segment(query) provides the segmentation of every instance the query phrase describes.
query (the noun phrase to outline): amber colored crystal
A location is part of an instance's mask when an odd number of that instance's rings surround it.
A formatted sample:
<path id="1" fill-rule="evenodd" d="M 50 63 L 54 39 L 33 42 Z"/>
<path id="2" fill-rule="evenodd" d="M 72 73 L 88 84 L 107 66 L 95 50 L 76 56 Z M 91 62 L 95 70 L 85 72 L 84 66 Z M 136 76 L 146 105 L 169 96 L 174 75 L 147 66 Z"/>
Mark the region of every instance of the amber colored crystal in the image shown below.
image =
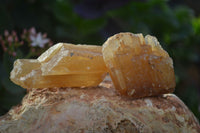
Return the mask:
<path id="1" fill-rule="evenodd" d="M 100 73 L 104 73 L 107 71 L 102 55 L 102 47 L 100 46 L 86 45 L 76 45 L 65 43 L 58 43 L 49 49 L 40 56 L 39 55 L 38 59 L 41 63 L 42 76 L 43 75 L 55 75 L 74 74 L 87 74 Z"/>
<path id="2" fill-rule="evenodd" d="M 142 34 L 123 33 L 119 33 L 109 38 L 103 45 L 102 51 L 104 60 L 116 89 L 117 89 L 120 94 L 134 98 L 138 98 L 148 96 L 153 96 L 161 94 L 173 92 L 175 87 L 175 78 L 173 66 L 173 62 L 166 51 L 162 49 L 161 45 L 159 43 L 155 37 L 148 35 L 144 38 Z"/>
<path id="3" fill-rule="evenodd" d="M 25 88 L 42 88 L 61 87 L 75 87 L 92 86 L 96 86 L 101 82 L 105 75 L 105 72 L 90 73 L 86 74 L 87 73 L 81 74 L 77 73 L 77 74 L 55 75 L 51 75 L 45 76 L 42 75 L 41 67 L 41 63 L 37 60 L 31 59 L 19 59 L 15 61 L 13 70 L 12 70 L 10 78 L 13 82 Z"/>
<path id="4" fill-rule="evenodd" d="M 50 48 L 45 52 L 36 60 L 30 59 L 32 60 L 24 59 L 19 59 L 15 61 L 13 70 L 12 70 L 10 78 L 13 82 L 25 88 L 38 88 L 59 87 L 74 87 L 93 86 L 97 86 L 103 79 L 106 75 L 107 71 L 102 55 L 101 50 L 102 52 L 102 46 L 80 45 L 76 45 L 63 43 L 59 43 Z"/>

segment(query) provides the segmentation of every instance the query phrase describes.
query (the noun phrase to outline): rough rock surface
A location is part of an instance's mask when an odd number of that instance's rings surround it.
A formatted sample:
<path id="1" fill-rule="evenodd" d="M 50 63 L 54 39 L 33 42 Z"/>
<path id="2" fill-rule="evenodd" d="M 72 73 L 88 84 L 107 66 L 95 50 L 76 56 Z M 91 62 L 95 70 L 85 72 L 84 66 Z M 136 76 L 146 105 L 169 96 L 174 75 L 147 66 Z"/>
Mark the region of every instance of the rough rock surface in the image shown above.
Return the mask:
<path id="1" fill-rule="evenodd" d="M 0 133 L 45 133 L 43 132 L 52 133 L 63 133 L 67 132 L 72 133 L 145 133 L 198 133 L 200 130 L 200 126 L 198 121 L 181 100 L 173 94 L 166 94 L 156 97 L 150 97 L 138 99 L 129 99 L 119 96 L 109 81 L 105 81 L 97 87 L 83 88 L 69 88 L 35 89 L 29 90 L 28 94 L 24 98 L 21 105 L 17 106 L 12 109 L 4 116 L 0 117 Z"/>

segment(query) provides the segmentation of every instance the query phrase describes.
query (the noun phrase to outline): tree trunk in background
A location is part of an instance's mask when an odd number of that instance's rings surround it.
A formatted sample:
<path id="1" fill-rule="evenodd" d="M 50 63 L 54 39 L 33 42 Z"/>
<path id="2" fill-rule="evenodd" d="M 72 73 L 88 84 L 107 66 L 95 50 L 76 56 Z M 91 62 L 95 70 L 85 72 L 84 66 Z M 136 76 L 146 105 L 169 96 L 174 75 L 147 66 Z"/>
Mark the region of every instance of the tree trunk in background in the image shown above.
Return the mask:
<path id="1" fill-rule="evenodd" d="M 158 133 L 163 133 L 167 132 L 172 133 L 198 133 L 200 130 L 200 126 L 198 121 L 181 100 L 173 94 L 166 94 L 162 96 L 137 99 L 134 100 L 119 96 L 115 91 L 110 81 L 104 81 L 99 87 L 81 88 L 73 88 L 35 89 L 30 90 L 28 94 L 24 98 L 22 104 L 10 110 L 8 114 L 0 118 L 0 133 L 27 133 L 25 132 L 33 133 L 63 133 L 67 132 L 72 133 L 143 133 L 149 133 L 153 132 Z"/>

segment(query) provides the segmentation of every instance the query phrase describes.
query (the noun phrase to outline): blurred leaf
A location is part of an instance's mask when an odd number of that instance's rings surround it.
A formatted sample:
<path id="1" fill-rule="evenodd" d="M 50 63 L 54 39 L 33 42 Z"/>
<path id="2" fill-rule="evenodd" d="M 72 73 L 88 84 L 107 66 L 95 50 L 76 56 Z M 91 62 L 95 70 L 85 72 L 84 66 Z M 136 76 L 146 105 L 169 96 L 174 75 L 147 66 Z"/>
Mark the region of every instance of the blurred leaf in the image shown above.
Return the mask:
<path id="1" fill-rule="evenodd" d="M 84 35 L 85 33 L 85 35 L 90 34 L 95 32 L 100 31 L 100 30 L 105 24 L 105 20 L 103 19 L 96 19 L 92 20 L 84 20 L 80 21 L 79 26 L 78 24 L 80 32 Z"/>
<path id="2" fill-rule="evenodd" d="M 73 11 L 72 13 L 72 8 L 69 2 L 70 1 L 56 1 L 54 4 L 53 12 L 56 18 L 63 23 L 68 24 L 73 24 L 74 22 L 74 20 L 75 22 L 77 18 L 75 13 Z"/>
<path id="3" fill-rule="evenodd" d="M 85 38 L 90 39 L 88 36 L 94 33 L 95 33 L 99 32 L 106 23 L 105 19 L 101 18 L 95 19 L 86 19 L 82 18 L 75 13 L 74 14 L 73 9 L 71 3 L 68 1 L 56 1 L 54 5 L 54 7 L 53 12 L 56 18 L 62 23 L 65 28 L 66 29 L 58 28 L 62 26 L 57 27 L 58 35 L 66 35 L 66 37 L 77 40 L 82 40 Z"/>
<path id="4" fill-rule="evenodd" d="M 196 34 L 200 35 L 200 17 L 196 18 L 195 17 L 192 21 L 192 23 L 194 30 L 195 34 Z"/>

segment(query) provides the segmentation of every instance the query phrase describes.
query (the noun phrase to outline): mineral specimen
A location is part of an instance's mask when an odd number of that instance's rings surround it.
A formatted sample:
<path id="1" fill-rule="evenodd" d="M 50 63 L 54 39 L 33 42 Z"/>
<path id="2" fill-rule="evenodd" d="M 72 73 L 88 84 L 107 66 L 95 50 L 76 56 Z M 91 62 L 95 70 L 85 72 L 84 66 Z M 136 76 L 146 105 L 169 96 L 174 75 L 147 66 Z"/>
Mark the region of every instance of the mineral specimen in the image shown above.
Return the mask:
<path id="1" fill-rule="evenodd" d="M 102 48 L 101 46 L 83 45 L 76 45 L 64 43 L 58 43 L 49 49 L 40 56 L 39 55 L 38 59 L 41 63 L 42 76 L 43 75 L 55 75 L 74 74 L 83 74 L 104 73 L 107 71 L 102 55 Z"/>
<path id="2" fill-rule="evenodd" d="M 15 61 L 13 70 L 12 70 L 10 78 L 13 82 L 25 88 L 34 88 L 69 87 L 75 87 L 92 86 L 96 86 L 102 81 L 105 76 L 107 72 L 106 66 L 105 66 L 101 52 L 101 46 L 91 46 L 79 45 L 65 44 L 61 43 L 56 45 L 55 45 L 48 50 L 37 59 L 19 59 Z"/>
<path id="3" fill-rule="evenodd" d="M 117 89 L 120 94 L 130 97 L 137 98 L 149 96 L 153 96 L 161 94 L 173 92 L 175 87 L 175 78 L 173 66 L 173 62 L 166 51 L 162 49 L 159 43 L 155 37 L 148 35 L 144 38 L 142 34 L 123 33 L 119 33 L 109 38 L 103 45 L 102 51 L 104 60 L 116 89 Z"/>

